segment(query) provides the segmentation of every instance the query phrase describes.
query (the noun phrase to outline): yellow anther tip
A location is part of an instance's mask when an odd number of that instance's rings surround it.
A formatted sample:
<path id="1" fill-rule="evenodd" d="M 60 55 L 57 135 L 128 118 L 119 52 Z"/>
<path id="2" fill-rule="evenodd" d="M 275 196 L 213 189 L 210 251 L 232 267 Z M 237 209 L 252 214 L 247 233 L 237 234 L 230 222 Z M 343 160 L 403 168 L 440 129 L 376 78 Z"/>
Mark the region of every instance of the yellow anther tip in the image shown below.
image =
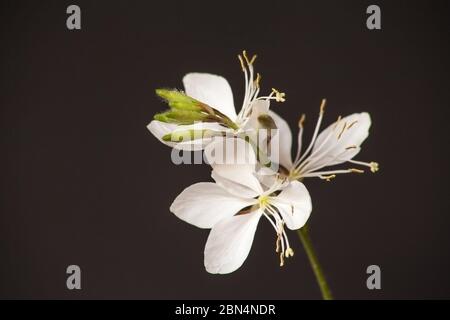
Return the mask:
<path id="1" fill-rule="evenodd" d="M 242 71 L 245 71 L 245 67 L 244 62 L 241 56 L 242 55 L 238 55 L 238 59 L 239 59 L 241 65 Z"/>
<path id="2" fill-rule="evenodd" d="M 298 124 L 299 128 L 302 128 L 304 124 L 306 118 L 305 114 L 302 114 L 299 120 Z"/>
<path id="3" fill-rule="evenodd" d="M 325 180 L 329 182 L 330 182 L 332 178 L 333 179 L 337 176 L 334 174 L 326 176 L 320 176 L 319 175 L 320 179 Z"/>
<path id="4" fill-rule="evenodd" d="M 322 99 L 320 107 L 320 113 L 322 114 L 324 113 L 327 100 L 326 99 Z"/>
<path id="5" fill-rule="evenodd" d="M 286 258 L 294 256 L 294 252 L 292 248 L 287 248 L 285 252 L 285 256 Z"/>
<path id="6" fill-rule="evenodd" d="M 376 162 L 370 162 L 370 169 L 372 173 L 374 173 L 378 171 L 379 171 L 379 164 Z"/>
<path id="7" fill-rule="evenodd" d="M 286 94 L 277 90 L 278 89 L 272 88 L 272 92 L 275 93 L 275 100 L 278 102 L 285 102 L 286 100 L 285 98 Z"/>

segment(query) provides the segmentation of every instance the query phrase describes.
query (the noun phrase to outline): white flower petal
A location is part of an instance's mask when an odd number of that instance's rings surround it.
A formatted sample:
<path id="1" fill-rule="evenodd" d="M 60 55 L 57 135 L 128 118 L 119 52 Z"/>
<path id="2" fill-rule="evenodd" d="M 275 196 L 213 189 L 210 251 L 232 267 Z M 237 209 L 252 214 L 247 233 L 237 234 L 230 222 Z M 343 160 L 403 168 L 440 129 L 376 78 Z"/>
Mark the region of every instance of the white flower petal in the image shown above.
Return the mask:
<path id="1" fill-rule="evenodd" d="M 272 168 L 266 167 L 260 167 L 256 174 L 257 177 L 264 190 L 266 190 L 273 186 L 279 179 L 278 175 L 277 174 L 278 172 L 271 169 Z"/>
<path id="2" fill-rule="evenodd" d="M 215 180 L 216 184 L 226 190 L 231 194 L 232 194 L 236 197 L 244 198 L 249 199 L 257 197 L 257 196 L 261 193 L 254 190 L 247 186 L 229 179 L 225 178 L 218 174 L 213 170 L 211 174 L 211 177 Z"/>
<path id="3" fill-rule="evenodd" d="M 253 212 L 226 218 L 216 224 L 212 229 L 210 233 L 205 247 L 204 256 L 204 262 L 206 270 L 210 273 L 217 274 L 223 274 L 230 273 L 238 269 L 243 263 L 247 257 L 250 251 L 257 225 L 262 214 L 258 210 Z"/>
<path id="4" fill-rule="evenodd" d="M 226 79 L 220 76 L 206 73 L 189 73 L 183 77 L 183 82 L 185 89 L 185 93 L 193 98 L 205 103 L 223 113 L 233 121 L 235 120 L 237 116 L 234 105 L 232 91 L 228 82 Z"/>
<path id="5" fill-rule="evenodd" d="M 360 151 L 360 147 L 363 142 L 368 136 L 371 123 L 370 115 L 365 112 L 361 113 L 356 113 L 343 118 L 338 124 L 334 123 L 320 133 L 314 145 L 312 153 L 316 152 L 320 157 L 314 156 L 314 164 L 310 167 L 327 166 L 336 165 L 347 161 L 351 159 Z"/>
<path id="6" fill-rule="evenodd" d="M 268 114 L 270 106 L 270 101 L 268 100 L 257 100 L 253 102 L 252 101 L 251 113 L 248 118 L 244 125 L 244 130 L 255 130 L 259 129 L 260 125 L 258 119 L 259 116 L 263 115 Z"/>
<path id="7" fill-rule="evenodd" d="M 212 166 L 214 174 L 213 177 L 219 184 L 223 182 L 218 177 L 228 180 L 230 182 L 244 186 L 254 191 L 255 196 L 263 192 L 261 185 L 255 175 L 255 170 L 257 162 L 252 146 L 244 140 L 239 138 L 220 137 L 216 137 L 213 142 L 209 144 L 205 150 L 205 156 L 208 162 Z M 230 183 L 223 183 L 225 186 Z M 233 188 L 230 188 L 231 193 Z"/>
<path id="8" fill-rule="evenodd" d="M 235 197 L 219 186 L 214 183 L 198 183 L 188 187 L 175 199 L 170 208 L 171 212 L 181 219 L 200 228 L 211 228 L 220 221 L 237 213 L 242 209 L 255 203 L 254 199 L 247 199 Z"/>
<path id="9" fill-rule="evenodd" d="M 301 228 L 306 224 L 312 210 L 312 205 L 309 193 L 303 183 L 296 181 L 292 181 L 274 200 L 274 204 L 279 210 L 288 228 L 294 230 Z"/>
<path id="10" fill-rule="evenodd" d="M 271 116 L 275 123 L 277 127 L 278 131 L 279 155 L 279 162 L 285 169 L 290 170 L 293 164 L 292 161 L 291 148 L 292 150 L 292 134 L 288 124 L 286 121 L 273 111 L 269 111 L 269 115 Z M 272 159 L 272 161 L 276 161 L 278 159 Z"/>

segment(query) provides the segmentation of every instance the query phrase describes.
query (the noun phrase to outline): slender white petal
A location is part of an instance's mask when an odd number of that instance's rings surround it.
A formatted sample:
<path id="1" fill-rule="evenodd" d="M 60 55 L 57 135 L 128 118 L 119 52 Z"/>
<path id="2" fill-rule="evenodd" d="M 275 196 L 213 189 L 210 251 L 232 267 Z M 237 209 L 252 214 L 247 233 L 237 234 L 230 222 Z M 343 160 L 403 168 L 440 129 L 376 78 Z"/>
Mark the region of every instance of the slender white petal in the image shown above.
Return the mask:
<path id="1" fill-rule="evenodd" d="M 371 123 L 370 115 L 365 112 L 350 115 L 340 120 L 337 124 L 335 123 L 331 125 L 320 133 L 316 141 L 311 154 L 311 163 L 307 166 L 316 170 L 322 167 L 336 165 L 350 160 L 360 151 L 360 147 L 363 142 L 368 136 Z"/>
<path id="2" fill-rule="evenodd" d="M 282 190 L 280 194 L 272 200 L 274 205 L 280 212 L 284 221 L 289 229 L 294 230 L 301 228 L 306 224 L 312 210 L 312 205 L 310 196 L 305 186 L 300 181 L 292 181 L 286 188 Z"/>
<path id="3" fill-rule="evenodd" d="M 244 186 L 250 189 L 255 196 L 263 192 L 261 185 L 255 175 L 255 168 L 257 164 L 257 160 L 252 146 L 244 140 L 239 138 L 228 138 L 216 137 L 213 142 L 209 144 L 205 150 L 205 156 L 208 162 L 213 167 L 213 178 L 219 183 L 227 187 L 230 182 Z M 222 182 L 220 178 L 226 179 L 228 181 Z M 233 192 L 231 187 L 229 192 Z"/>
<path id="4" fill-rule="evenodd" d="M 212 170 L 211 176 L 215 181 L 217 185 L 218 185 L 224 189 L 229 193 L 236 197 L 250 199 L 259 196 L 260 192 L 256 191 L 249 187 L 234 180 L 227 179 L 213 171 Z"/>
<path id="5" fill-rule="evenodd" d="M 226 218 L 215 224 L 210 233 L 205 247 L 204 256 L 204 262 L 206 270 L 210 273 L 217 274 L 223 274 L 230 273 L 238 269 L 243 263 L 249 254 L 259 220 L 262 215 L 259 210 L 249 213 Z"/>
<path id="6" fill-rule="evenodd" d="M 216 182 L 222 185 L 229 190 L 231 190 L 231 185 L 229 183 L 239 184 L 248 188 L 248 192 L 245 196 L 252 194 L 255 196 L 262 194 L 263 190 L 261 185 L 250 166 L 246 165 L 219 165 L 214 168 L 212 177 L 214 178 Z M 230 185 L 230 189 L 226 187 Z"/>
<path id="7" fill-rule="evenodd" d="M 256 201 L 250 198 L 246 199 L 237 197 L 229 193 L 218 185 L 214 183 L 198 183 L 188 187 L 175 199 L 170 208 L 171 212 L 181 219 L 200 228 L 211 228 L 221 220 L 234 215 L 242 209 L 255 203 Z"/>
<path id="8" fill-rule="evenodd" d="M 291 149 L 292 147 L 292 134 L 288 124 L 286 121 L 273 111 L 269 111 L 269 114 L 272 118 L 277 126 L 279 138 L 279 163 L 285 168 L 289 170 L 291 169 L 293 164 L 292 161 Z"/>
<path id="9" fill-rule="evenodd" d="M 228 82 L 226 79 L 220 76 L 206 73 L 189 73 L 184 76 L 183 81 L 186 94 L 214 108 L 228 116 L 233 122 L 237 117 L 234 105 L 232 91 Z"/>

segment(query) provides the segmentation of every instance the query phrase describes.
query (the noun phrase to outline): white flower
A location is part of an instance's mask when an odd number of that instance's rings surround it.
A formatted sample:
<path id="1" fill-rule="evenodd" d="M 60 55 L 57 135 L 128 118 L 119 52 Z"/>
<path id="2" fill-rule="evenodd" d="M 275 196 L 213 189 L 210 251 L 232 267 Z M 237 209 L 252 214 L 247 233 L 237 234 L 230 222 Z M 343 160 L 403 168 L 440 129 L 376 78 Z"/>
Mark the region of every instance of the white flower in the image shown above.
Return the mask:
<path id="1" fill-rule="evenodd" d="M 294 180 L 310 177 L 318 177 L 329 181 L 338 174 L 345 173 L 363 173 L 364 171 L 356 168 L 323 170 L 323 168 L 340 164 L 347 162 L 358 165 L 367 166 L 373 172 L 378 171 L 378 163 L 374 162 L 365 162 L 353 160 L 361 149 L 361 145 L 368 136 L 371 123 L 370 115 L 365 112 L 352 114 L 343 118 L 339 117 L 337 121 L 318 134 L 323 116 L 325 104 L 325 100 L 323 100 L 321 105 L 319 117 L 310 143 L 303 153 L 301 152 L 304 115 L 300 119 L 299 123 L 298 150 L 293 161 L 291 155 L 292 135 L 288 125 L 281 117 L 272 112 L 269 113 L 274 120 L 280 133 L 280 147 L 279 158 L 280 164 L 285 170 L 285 175 Z"/>
<path id="2" fill-rule="evenodd" d="M 254 165 L 248 164 L 236 165 L 215 165 L 211 175 L 215 183 L 204 182 L 195 184 L 185 189 L 173 202 L 170 209 L 177 217 L 200 228 L 211 228 L 204 252 L 204 262 L 206 270 L 211 273 L 218 273 L 223 274 L 232 272 L 239 268 L 248 256 L 259 220 L 263 215 L 271 224 L 276 232 L 276 250 L 280 256 L 280 265 L 284 265 L 284 259 L 293 255 L 293 251 L 289 244 L 284 225 L 293 230 L 301 228 L 306 222 L 312 209 L 311 200 L 308 192 L 301 182 L 296 181 L 280 180 L 274 175 L 270 187 L 265 187 L 258 179 L 254 171 Z"/>
<path id="3" fill-rule="evenodd" d="M 245 78 L 245 91 L 244 98 L 240 112 L 236 114 L 231 87 L 226 79 L 220 76 L 206 73 L 190 73 L 184 76 L 183 81 L 186 95 L 200 102 L 208 109 L 195 114 L 209 118 L 202 122 L 203 117 L 199 117 L 200 123 L 178 124 L 155 120 L 151 121 L 147 127 L 155 137 L 165 144 L 174 147 L 187 150 L 198 150 L 202 149 L 213 140 L 215 136 L 221 136 L 228 134 L 235 135 L 258 129 L 258 117 L 268 113 L 271 99 L 280 102 L 285 102 L 285 94 L 273 89 L 271 95 L 259 97 L 260 85 L 260 75 L 254 73 L 254 63 L 256 55 L 249 59 L 244 51 L 243 56 L 238 55 Z M 169 138 L 189 132 L 190 139 L 181 141 Z M 210 116 L 206 111 L 211 111 Z M 196 135 L 190 135 L 193 131 Z"/>

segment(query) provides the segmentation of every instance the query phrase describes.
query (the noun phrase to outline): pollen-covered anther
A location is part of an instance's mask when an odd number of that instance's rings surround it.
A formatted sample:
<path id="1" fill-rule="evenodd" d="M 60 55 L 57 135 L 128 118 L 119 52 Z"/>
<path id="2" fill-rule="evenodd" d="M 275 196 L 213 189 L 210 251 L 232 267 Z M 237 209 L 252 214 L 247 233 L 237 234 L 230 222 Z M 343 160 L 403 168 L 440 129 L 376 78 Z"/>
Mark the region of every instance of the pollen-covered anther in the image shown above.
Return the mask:
<path id="1" fill-rule="evenodd" d="M 369 163 L 370 165 L 370 169 L 372 173 L 374 173 L 378 171 L 379 169 L 379 164 L 376 162 L 371 162 Z"/>
<path id="2" fill-rule="evenodd" d="M 280 254 L 280 267 L 283 267 L 284 265 L 284 254 L 282 251 Z"/>
<path id="3" fill-rule="evenodd" d="M 276 241 L 276 253 L 279 253 L 280 251 L 281 235 L 278 235 Z"/>
<path id="4" fill-rule="evenodd" d="M 278 89 L 272 88 L 272 91 L 275 95 L 275 100 L 278 102 L 285 102 L 286 100 L 285 98 L 286 94 L 277 90 Z"/>
<path id="5" fill-rule="evenodd" d="M 261 76 L 258 72 L 257 75 L 257 76 L 255 80 L 254 79 L 254 84 L 256 88 L 259 88 L 260 86 L 260 82 L 262 77 Z"/>
<path id="6" fill-rule="evenodd" d="M 243 72 L 247 71 L 246 70 L 243 59 L 242 59 L 241 55 L 238 55 L 238 58 L 240 62 L 241 66 Z"/>
<path id="7" fill-rule="evenodd" d="M 243 56 L 246 62 L 249 66 L 253 64 L 257 57 L 257 54 L 253 55 L 251 59 L 248 58 L 246 50 L 243 50 Z"/>
<path id="8" fill-rule="evenodd" d="M 349 169 L 350 172 L 355 173 L 360 173 L 360 174 L 364 173 L 364 170 L 353 168 Z"/>
<path id="9" fill-rule="evenodd" d="M 299 120 L 298 124 L 299 128 L 303 128 L 304 127 L 304 123 L 306 118 L 305 114 L 302 114 Z"/>
<path id="10" fill-rule="evenodd" d="M 337 176 L 334 174 L 330 174 L 332 175 L 320 176 L 319 177 L 320 179 L 325 180 L 329 182 L 330 182 L 332 178 L 333 179 Z"/>
<path id="11" fill-rule="evenodd" d="M 349 129 L 359 121 L 356 120 L 352 122 L 347 128 L 348 129 Z"/>
<path id="12" fill-rule="evenodd" d="M 285 257 L 288 258 L 294 256 L 294 252 L 292 248 L 290 248 L 290 247 L 286 249 L 285 252 Z"/>
<path id="13" fill-rule="evenodd" d="M 339 140 L 342 136 L 342 135 L 346 129 L 347 127 L 347 123 L 345 122 L 343 127 L 337 138 Z"/>
<path id="14" fill-rule="evenodd" d="M 325 112 L 326 100 L 327 99 L 322 99 L 320 107 L 320 114 L 323 114 Z"/>

